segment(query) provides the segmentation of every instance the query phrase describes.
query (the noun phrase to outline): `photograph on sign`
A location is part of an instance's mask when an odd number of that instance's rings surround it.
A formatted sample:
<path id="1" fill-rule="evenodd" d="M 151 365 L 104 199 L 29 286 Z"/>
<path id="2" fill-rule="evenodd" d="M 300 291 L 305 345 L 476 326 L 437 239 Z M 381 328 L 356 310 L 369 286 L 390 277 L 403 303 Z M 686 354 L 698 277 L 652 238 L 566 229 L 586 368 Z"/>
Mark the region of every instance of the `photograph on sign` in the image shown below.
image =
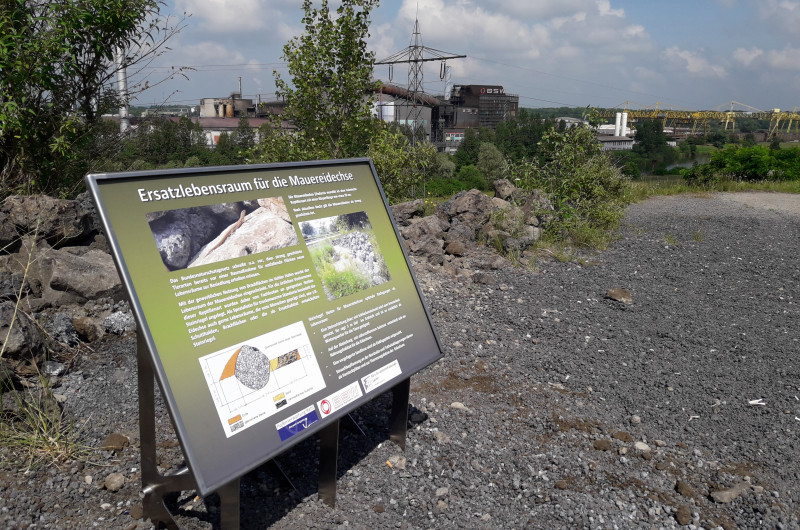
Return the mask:
<path id="1" fill-rule="evenodd" d="M 320 278 L 327 298 L 332 300 L 385 283 L 390 280 L 389 272 L 384 259 L 379 251 L 375 235 L 366 213 L 362 211 L 342 215 L 301 222 L 300 228 L 310 253 L 317 274 Z"/>
<path id="2" fill-rule="evenodd" d="M 179 209 L 148 213 L 146 217 L 165 266 L 170 270 L 195 267 L 243 256 L 300 244 L 282 197 L 278 197 Z"/>
<path id="3" fill-rule="evenodd" d="M 396 231 L 372 165 L 368 159 L 323 162 L 92 175 L 87 178 L 143 334 L 158 381 L 201 492 L 207 493 L 248 471 L 440 358 L 441 348 Z"/>

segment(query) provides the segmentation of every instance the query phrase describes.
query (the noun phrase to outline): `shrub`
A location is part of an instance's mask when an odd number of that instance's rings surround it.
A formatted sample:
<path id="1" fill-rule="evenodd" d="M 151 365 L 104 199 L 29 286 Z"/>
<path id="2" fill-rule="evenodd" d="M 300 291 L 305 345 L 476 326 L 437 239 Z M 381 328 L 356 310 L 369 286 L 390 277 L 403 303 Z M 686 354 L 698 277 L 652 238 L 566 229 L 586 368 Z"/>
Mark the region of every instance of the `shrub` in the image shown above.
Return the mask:
<path id="1" fill-rule="evenodd" d="M 438 179 L 433 179 L 426 184 L 426 192 L 430 195 L 436 197 L 445 197 L 450 196 L 458 192 L 469 188 L 466 184 L 459 180 L 455 179 L 437 178 Z"/>
<path id="2" fill-rule="evenodd" d="M 632 201 L 630 181 L 613 162 L 607 153 L 602 152 L 593 132 L 588 127 L 578 127 L 562 131 L 553 130 L 546 132 L 539 145 L 541 160 L 525 161 L 511 165 L 511 176 L 516 186 L 531 190 L 538 188 L 549 194 L 556 211 L 556 219 L 547 226 L 548 235 L 556 239 L 570 238 L 574 240 L 581 233 L 593 233 L 594 229 L 603 230 L 615 227 L 621 219 L 626 205 Z M 593 235 L 583 240 L 595 239 Z"/>
<path id="3" fill-rule="evenodd" d="M 467 186 L 467 189 L 478 189 L 484 192 L 487 188 L 487 183 L 479 169 L 478 169 L 473 165 L 467 165 L 460 169 L 457 174 L 457 179 Z"/>

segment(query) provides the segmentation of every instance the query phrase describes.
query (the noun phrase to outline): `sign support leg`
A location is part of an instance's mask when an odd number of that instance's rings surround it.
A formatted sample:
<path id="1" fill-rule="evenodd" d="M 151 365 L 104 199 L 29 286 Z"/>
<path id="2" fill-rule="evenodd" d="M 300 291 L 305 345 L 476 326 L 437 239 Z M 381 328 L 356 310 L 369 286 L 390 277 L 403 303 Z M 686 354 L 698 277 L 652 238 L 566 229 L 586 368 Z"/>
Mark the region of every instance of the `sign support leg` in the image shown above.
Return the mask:
<path id="1" fill-rule="evenodd" d="M 403 450 L 405 450 L 407 431 L 408 409 L 410 390 L 410 377 L 395 385 L 392 389 L 393 400 L 390 421 L 390 440 L 395 443 Z"/>
<path id="2" fill-rule="evenodd" d="M 337 474 L 339 431 L 339 420 L 337 420 L 320 430 L 319 476 L 318 489 L 318 496 L 331 508 L 335 507 Z"/>
<path id="3" fill-rule="evenodd" d="M 174 475 L 163 475 L 158 472 L 156 448 L 155 396 L 154 373 L 151 362 L 147 354 L 147 347 L 141 335 L 137 334 L 138 379 L 140 440 L 140 450 L 143 499 L 143 517 L 148 518 L 158 527 L 163 525 L 170 530 L 181 530 L 164 503 L 164 495 L 168 493 L 198 489 L 192 473 L 186 467 Z M 222 529 L 227 530 L 239 530 L 240 498 L 240 479 L 236 479 L 217 490 L 220 498 Z"/>

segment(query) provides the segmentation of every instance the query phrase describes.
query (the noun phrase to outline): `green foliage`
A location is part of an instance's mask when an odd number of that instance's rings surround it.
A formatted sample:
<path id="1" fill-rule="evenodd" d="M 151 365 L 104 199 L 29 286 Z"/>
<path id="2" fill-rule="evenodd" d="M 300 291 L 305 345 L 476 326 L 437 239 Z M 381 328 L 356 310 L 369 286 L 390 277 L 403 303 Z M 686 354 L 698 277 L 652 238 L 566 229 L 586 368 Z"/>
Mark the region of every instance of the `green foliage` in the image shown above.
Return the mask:
<path id="1" fill-rule="evenodd" d="M 476 165 L 478 161 L 480 147 L 481 141 L 476 130 L 472 129 L 465 129 L 464 136 L 456 152 L 453 157 L 457 170 L 468 165 Z"/>
<path id="2" fill-rule="evenodd" d="M 166 27 L 159 15 L 160 0 L 52 0 L 45 2 L 33 0 L 6 0 L 0 13 L 0 63 L 2 70 L 0 89 L 0 176 L 2 194 L 46 192 L 58 195 L 72 194 L 82 183 L 82 177 L 102 155 L 105 148 L 94 134 L 100 129 L 101 116 L 120 105 L 121 97 L 110 85 L 118 69 L 113 60 L 116 48 L 125 50 L 122 65 L 130 66 L 159 55 L 166 40 L 178 30 Z"/>
<path id="3" fill-rule="evenodd" d="M 706 164 L 695 166 L 683 172 L 684 179 L 691 185 L 702 187 L 713 187 L 727 181 L 800 180 L 800 148 L 796 148 L 774 150 L 761 146 L 740 147 L 734 146 L 729 146 L 712 154 L 710 161 Z"/>
<path id="4" fill-rule="evenodd" d="M 447 197 L 459 192 L 459 191 L 471 189 L 472 187 L 459 180 L 452 178 L 434 178 L 427 182 L 426 187 L 426 192 L 433 197 Z"/>
<path id="5" fill-rule="evenodd" d="M 349 295 L 361 290 L 368 288 L 370 284 L 369 278 L 353 268 L 337 271 L 333 264 L 334 252 L 333 246 L 328 242 L 310 249 L 312 261 L 323 283 L 330 294 L 337 298 Z"/>
<path id="6" fill-rule="evenodd" d="M 314 8 L 311 0 L 303 0 L 305 33 L 294 38 L 284 46 L 283 53 L 291 79 L 287 82 L 275 71 L 276 95 L 287 102 L 282 119 L 291 121 L 298 130 L 292 139 L 283 138 L 277 152 L 261 151 L 262 155 L 280 153 L 283 161 L 316 158 L 323 152 L 323 158 L 344 158 L 363 155 L 378 122 L 371 117 L 371 101 L 367 97 L 376 85 L 371 79 L 375 53 L 367 50 L 366 40 L 369 36 L 369 16 L 379 0 L 343 0 L 334 13 L 330 10 L 328 0 L 322 0 L 319 8 Z M 277 129 L 274 136 L 289 134 Z"/>
<path id="7" fill-rule="evenodd" d="M 366 155 L 372 159 L 386 195 L 390 203 L 395 203 L 423 196 L 425 180 L 436 159 L 436 149 L 432 144 L 423 143 L 412 146 L 405 135 L 400 131 L 382 126 L 370 141 Z"/>
<path id="8" fill-rule="evenodd" d="M 481 172 L 489 187 L 496 180 L 504 178 L 504 174 L 506 170 L 506 161 L 504 156 L 496 146 L 490 143 L 484 143 L 480 144 L 478 162 L 476 167 Z"/>
<path id="9" fill-rule="evenodd" d="M 140 160 L 154 166 L 159 166 L 172 162 L 179 162 L 182 166 L 191 157 L 196 157 L 201 160 L 209 161 L 209 156 L 205 134 L 200 126 L 184 116 L 177 123 L 169 119 L 156 117 L 142 122 L 139 126 L 136 135 L 126 140 L 115 158 L 125 165 L 132 165 L 135 160 Z"/>
<path id="10" fill-rule="evenodd" d="M 562 132 L 551 130 L 545 134 L 539 145 L 541 160 L 525 161 L 511 165 L 512 181 L 519 187 L 527 189 L 541 189 L 549 194 L 556 210 L 557 218 L 547 226 L 550 237 L 575 239 L 579 236 L 584 241 L 595 239 L 597 230 L 604 230 L 615 227 L 623 215 L 624 208 L 632 199 L 629 181 L 606 153 L 602 152 L 592 130 L 586 127 L 573 127 Z"/>
<path id="11" fill-rule="evenodd" d="M 453 178 L 455 174 L 456 166 L 452 159 L 452 157 L 446 153 L 437 153 L 430 173 L 435 177 L 445 179 L 449 179 Z"/>
<path id="12" fill-rule="evenodd" d="M 462 182 L 467 188 L 465 189 L 477 189 L 483 191 L 487 190 L 488 188 L 486 180 L 480 170 L 473 165 L 468 165 L 461 168 L 458 172 L 456 177 L 458 181 Z"/>
<path id="13" fill-rule="evenodd" d="M 525 159 L 538 158 L 538 145 L 545 133 L 556 126 L 553 118 L 544 118 L 539 114 L 527 109 L 521 109 L 517 117 L 499 123 L 495 132 L 495 143 L 504 156 L 515 162 L 519 162 Z M 559 114 L 560 117 L 568 114 Z"/>

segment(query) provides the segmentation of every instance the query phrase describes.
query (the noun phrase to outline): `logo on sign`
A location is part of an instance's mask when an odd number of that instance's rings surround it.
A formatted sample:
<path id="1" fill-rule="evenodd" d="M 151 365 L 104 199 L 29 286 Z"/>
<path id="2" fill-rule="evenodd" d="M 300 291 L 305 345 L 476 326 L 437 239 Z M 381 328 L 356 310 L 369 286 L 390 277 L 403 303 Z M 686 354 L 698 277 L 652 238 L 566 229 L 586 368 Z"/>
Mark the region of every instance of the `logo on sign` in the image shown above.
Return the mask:
<path id="1" fill-rule="evenodd" d="M 320 406 L 321 412 L 325 415 L 329 414 L 331 411 L 331 403 L 326 399 L 321 401 Z"/>

